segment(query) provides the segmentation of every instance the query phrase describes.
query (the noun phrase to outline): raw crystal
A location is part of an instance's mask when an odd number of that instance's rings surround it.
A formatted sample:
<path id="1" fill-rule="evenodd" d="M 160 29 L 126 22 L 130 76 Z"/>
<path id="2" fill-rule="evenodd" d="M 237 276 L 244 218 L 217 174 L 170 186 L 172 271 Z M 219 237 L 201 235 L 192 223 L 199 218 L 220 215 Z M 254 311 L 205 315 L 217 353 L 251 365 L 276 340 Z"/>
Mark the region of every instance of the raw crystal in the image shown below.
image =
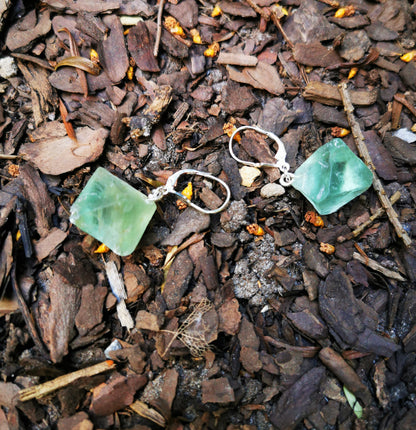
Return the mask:
<path id="1" fill-rule="evenodd" d="M 72 206 L 70 220 L 79 228 L 106 245 L 119 256 L 126 256 L 133 252 L 140 240 L 156 209 L 156 203 L 147 200 L 146 196 L 101 167 L 96 170 L 79 196 Z"/>
<path id="2" fill-rule="evenodd" d="M 324 215 L 332 213 L 368 189 L 372 182 L 373 176 L 371 171 L 348 147 L 341 139 L 336 138 L 321 147 L 317 150 L 296 170 L 292 184 L 294 188 L 300 191 L 311 203 L 315 208 L 319 214 Z"/>

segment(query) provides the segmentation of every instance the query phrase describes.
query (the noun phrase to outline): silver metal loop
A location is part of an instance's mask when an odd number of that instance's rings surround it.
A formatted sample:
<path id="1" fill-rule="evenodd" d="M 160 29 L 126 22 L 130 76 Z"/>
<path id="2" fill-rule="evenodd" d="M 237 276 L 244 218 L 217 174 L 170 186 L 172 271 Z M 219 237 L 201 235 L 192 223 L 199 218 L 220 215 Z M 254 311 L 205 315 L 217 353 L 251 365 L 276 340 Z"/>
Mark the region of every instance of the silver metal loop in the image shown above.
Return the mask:
<path id="1" fill-rule="evenodd" d="M 273 133 L 264 130 L 256 126 L 242 126 L 235 130 L 232 134 L 229 141 L 229 151 L 231 155 L 237 162 L 250 166 L 259 168 L 260 167 L 271 167 L 278 168 L 282 172 L 282 176 L 280 180 L 281 185 L 286 186 L 290 185 L 293 179 L 293 175 L 288 173 L 290 167 L 286 160 L 286 151 L 283 142 Z M 276 142 L 278 146 L 278 150 L 274 157 L 276 161 L 274 163 L 260 162 L 252 162 L 243 160 L 238 158 L 235 154 L 233 150 L 233 144 L 234 136 L 239 132 L 246 129 L 250 129 L 255 131 L 261 134 L 265 135 Z"/>
<path id="2" fill-rule="evenodd" d="M 229 202 L 231 195 L 230 189 L 224 181 L 208 173 L 192 169 L 183 169 L 171 175 L 168 179 L 165 185 L 154 190 L 148 195 L 148 200 L 155 201 L 161 200 L 166 195 L 169 193 L 175 195 L 182 200 L 189 206 L 205 214 L 213 214 L 218 213 L 225 209 Z M 175 189 L 179 177 L 187 174 L 196 175 L 205 177 L 217 182 L 223 186 L 226 191 L 226 197 L 223 204 L 219 208 L 211 210 L 202 208 L 191 201 Z"/>

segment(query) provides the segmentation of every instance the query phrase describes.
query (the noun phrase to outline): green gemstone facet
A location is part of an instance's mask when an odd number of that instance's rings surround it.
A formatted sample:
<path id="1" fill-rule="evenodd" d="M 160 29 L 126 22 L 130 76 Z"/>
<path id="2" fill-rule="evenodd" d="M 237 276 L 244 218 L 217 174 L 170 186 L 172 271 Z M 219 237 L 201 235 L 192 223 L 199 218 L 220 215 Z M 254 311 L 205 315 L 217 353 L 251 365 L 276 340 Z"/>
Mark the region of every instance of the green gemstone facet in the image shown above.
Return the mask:
<path id="1" fill-rule="evenodd" d="M 341 139 L 337 138 L 331 140 L 317 150 L 296 170 L 292 184 L 294 188 L 301 192 L 311 203 L 320 215 L 326 215 L 334 212 L 347 203 L 368 189 L 372 183 L 373 177 L 371 170 L 364 164 L 362 160 L 355 155 Z"/>
<path id="2" fill-rule="evenodd" d="M 94 173 L 81 193 L 72 206 L 70 221 L 82 230 L 106 245 L 114 252 L 122 257 L 131 254 L 135 249 L 147 227 L 156 209 L 156 203 L 147 200 L 146 196 L 100 166 Z"/>

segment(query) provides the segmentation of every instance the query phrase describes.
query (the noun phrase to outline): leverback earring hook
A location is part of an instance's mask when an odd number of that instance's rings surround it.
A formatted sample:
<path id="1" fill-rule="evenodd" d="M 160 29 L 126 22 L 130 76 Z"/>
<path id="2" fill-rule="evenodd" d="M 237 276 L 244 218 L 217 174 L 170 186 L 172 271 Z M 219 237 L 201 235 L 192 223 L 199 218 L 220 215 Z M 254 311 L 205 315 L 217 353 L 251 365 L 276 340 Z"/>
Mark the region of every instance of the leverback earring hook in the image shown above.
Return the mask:
<path id="1" fill-rule="evenodd" d="M 208 173 L 192 169 L 183 169 L 171 175 L 164 186 L 159 187 L 152 191 L 148 196 L 148 200 L 157 201 L 161 199 L 166 195 L 170 193 L 175 195 L 182 200 L 189 206 L 205 214 L 215 214 L 220 212 L 225 209 L 229 202 L 231 195 L 230 189 L 224 181 Z M 195 204 L 190 200 L 175 189 L 179 177 L 187 174 L 196 175 L 205 177 L 217 182 L 225 188 L 226 192 L 226 197 L 223 204 L 219 207 L 211 210 L 203 208 Z"/>
<path id="2" fill-rule="evenodd" d="M 239 163 L 258 168 L 263 167 L 270 167 L 277 168 L 281 171 L 282 175 L 280 179 L 281 185 L 286 186 L 290 185 L 293 179 L 293 174 L 289 173 L 290 166 L 286 161 L 286 151 L 283 142 L 273 133 L 264 130 L 258 127 L 254 126 L 242 126 L 235 130 L 232 134 L 229 141 L 229 151 L 231 156 Z M 265 135 L 276 142 L 278 146 L 278 150 L 274 157 L 276 161 L 274 163 L 260 162 L 252 162 L 243 160 L 238 158 L 235 154 L 233 150 L 233 143 L 234 137 L 237 133 L 246 129 L 250 129 L 255 131 L 261 134 Z"/>

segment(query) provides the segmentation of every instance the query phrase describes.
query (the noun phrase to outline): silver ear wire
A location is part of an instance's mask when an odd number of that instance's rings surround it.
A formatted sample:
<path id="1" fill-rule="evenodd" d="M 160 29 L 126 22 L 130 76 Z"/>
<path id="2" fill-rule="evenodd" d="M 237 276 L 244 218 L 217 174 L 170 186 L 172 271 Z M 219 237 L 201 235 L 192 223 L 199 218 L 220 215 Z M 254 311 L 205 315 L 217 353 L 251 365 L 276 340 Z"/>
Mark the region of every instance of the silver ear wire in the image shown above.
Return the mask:
<path id="1" fill-rule="evenodd" d="M 151 192 L 148 196 L 148 200 L 155 201 L 159 200 L 169 193 L 173 194 L 185 202 L 186 204 L 202 213 L 209 214 L 215 214 L 220 212 L 225 209 L 229 202 L 231 195 L 230 189 L 226 183 L 222 180 L 208 173 L 192 169 L 183 169 L 171 175 L 168 179 L 165 185 L 157 188 Z M 175 187 L 180 176 L 184 175 L 189 174 L 201 176 L 206 177 L 212 180 L 217 182 L 223 186 L 226 191 L 226 197 L 223 204 L 219 208 L 211 210 L 205 209 L 195 204 L 175 189 Z"/>
<path id="2" fill-rule="evenodd" d="M 229 141 L 229 151 L 231 156 L 238 162 L 242 164 L 258 168 L 263 167 L 271 167 L 278 168 L 282 174 L 280 179 L 280 183 L 282 186 L 286 186 L 290 185 L 293 179 L 293 174 L 289 173 L 290 166 L 286 161 L 286 151 L 283 142 L 273 133 L 264 130 L 258 127 L 254 126 L 242 126 L 235 130 L 232 134 Z M 235 154 L 233 150 L 233 144 L 234 136 L 239 132 L 248 129 L 253 130 L 261 134 L 265 135 L 276 142 L 278 146 L 278 150 L 274 157 L 276 161 L 274 163 L 260 162 L 252 162 L 243 160 L 238 158 Z"/>

